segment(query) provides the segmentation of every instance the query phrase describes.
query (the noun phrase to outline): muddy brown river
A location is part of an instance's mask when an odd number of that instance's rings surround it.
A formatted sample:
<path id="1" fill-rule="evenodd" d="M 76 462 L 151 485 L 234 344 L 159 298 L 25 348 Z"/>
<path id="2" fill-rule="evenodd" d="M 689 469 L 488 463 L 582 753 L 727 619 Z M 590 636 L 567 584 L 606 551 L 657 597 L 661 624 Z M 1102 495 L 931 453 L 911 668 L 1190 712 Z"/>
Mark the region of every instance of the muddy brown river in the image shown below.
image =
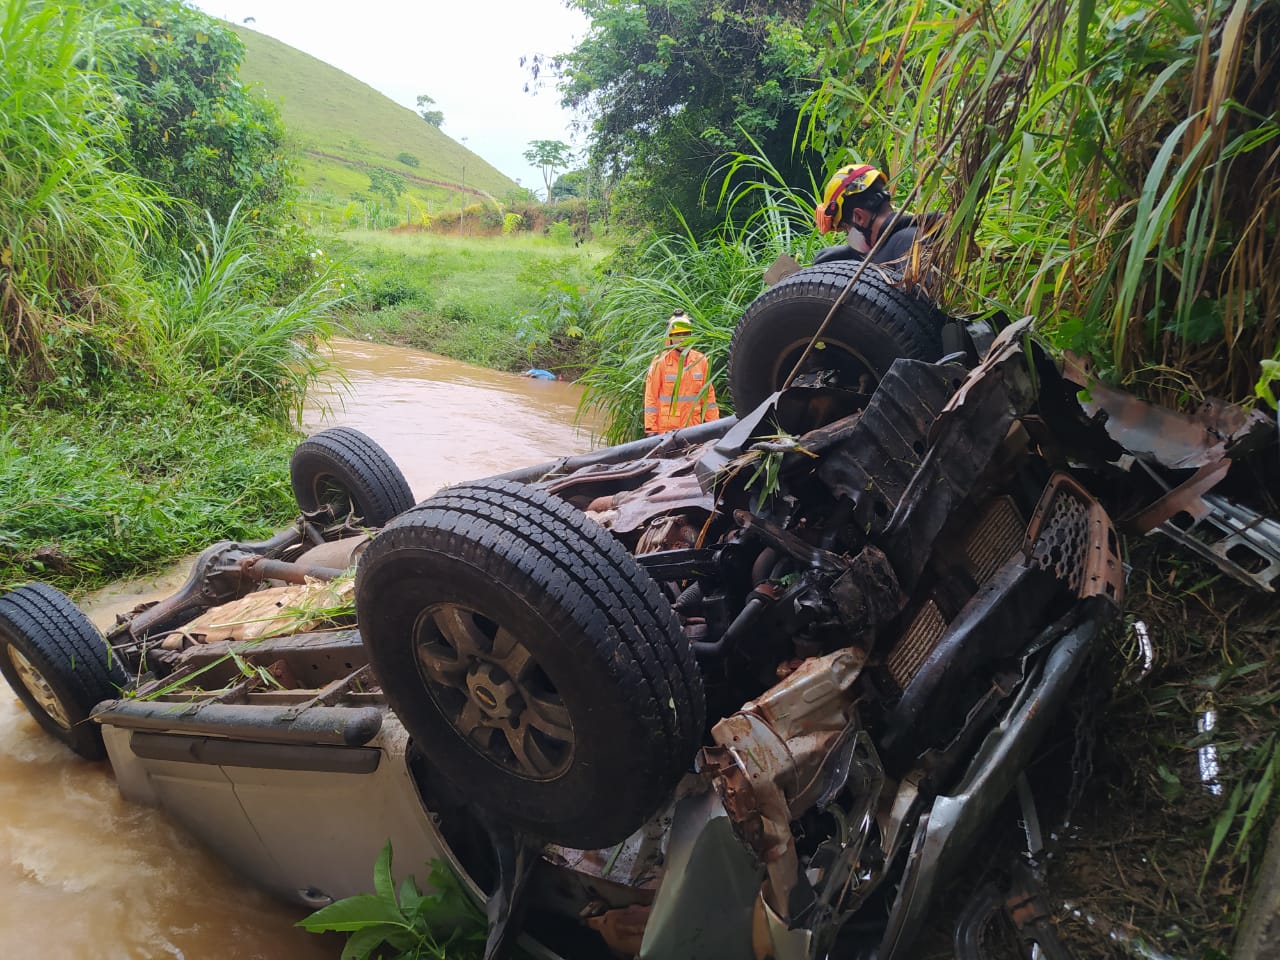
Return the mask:
<path id="1" fill-rule="evenodd" d="M 344 942 L 338 936 L 316 937 L 293 926 L 305 911 L 271 899 L 228 870 L 157 811 L 121 800 L 107 763 L 87 764 L 41 732 L 4 683 L 0 683 L 0 959 L 9 960 L 204 958 L 337 958 Z M 571 384 L 532 380 L 478 368 L 419 352 L 354 341 L 337 341 L 334 360 L 350 381 L 346 389 L 331 383 L 315 392 L 303 421 L 307 432 L 334 425 L 353 426 L 371 435 L 396 459 L 419 500 L 445 484 L 484 476 L 592 447 L 591 434 L 572 425 L 580 390 Z M 185 566 L 78 599 L 100 627 L 112 623 L 115 613 L 171 591 L 185 578 Z"/>

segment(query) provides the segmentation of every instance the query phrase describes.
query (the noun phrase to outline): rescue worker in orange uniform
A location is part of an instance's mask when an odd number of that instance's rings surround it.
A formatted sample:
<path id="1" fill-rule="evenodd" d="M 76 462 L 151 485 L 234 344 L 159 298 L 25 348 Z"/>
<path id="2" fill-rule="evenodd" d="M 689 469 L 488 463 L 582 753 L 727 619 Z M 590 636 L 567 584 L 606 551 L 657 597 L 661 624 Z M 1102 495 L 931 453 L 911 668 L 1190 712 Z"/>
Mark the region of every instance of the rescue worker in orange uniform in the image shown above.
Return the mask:
<path id="1" fill-rule="evenodd" d="M 683 427 L 719 419 L 719 411 L 710 377 L 708 361 L 704 354 L 684 345 L 693 328 L 683 310 L 677 309 L 667 323 L 666 336 L 667 348 L 652 361 L 646 377 L 644 412 L 645 434 L 657 434 Z"/>

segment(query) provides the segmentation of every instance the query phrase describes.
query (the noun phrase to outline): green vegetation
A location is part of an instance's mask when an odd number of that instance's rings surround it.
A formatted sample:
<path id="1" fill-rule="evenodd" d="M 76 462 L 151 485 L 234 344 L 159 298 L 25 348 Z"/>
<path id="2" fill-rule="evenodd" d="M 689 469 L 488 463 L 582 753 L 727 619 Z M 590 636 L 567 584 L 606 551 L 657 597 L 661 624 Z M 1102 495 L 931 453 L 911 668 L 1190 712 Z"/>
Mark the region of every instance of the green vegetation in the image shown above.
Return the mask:
<path id="1" fill-rule="evenodd" d="M 80 69 L 87 27 L 83 14 L 43 3 L 7 3 L 0 21 L 0 331 L 0 394 L 32 387 L 67 399 L 117 364 L 139 362 L 141 353 L 138 313 L 145 310 L 141 238 L 160 221 L 159 191 L 136 176 L 113 168 L 112 157 L 123 145 L 126 125 L 114 109 L 112 90 Z M 119 40 L 122 32 L 117 26 L 101 27 L 108 38 Z"/>
<path id="2" fill-rule="evenodd" d="M 917 208 L 944 210 L 950 217 L 949 233 L 932 257 L 945 300 L 964 310 L 996 305 L 1045 318 L 1059 343 L 1091 351 L 1117 378 L 1169 400 L 1196 403 L 1207 394 L 1250 399 L 1264 358 L 1275 358 L 1280 330 L 1280 194 L 1274 188 L 1280 163 L 1280 104 L 1268 69 L 1280 34 L 1280 9 L 1273 4 L 1222 0 L 1199 5 L 1123 0 L 1080 4 L 1005 3 L 972 17 L 943 2 L 918 0 L 900 5 L 849 5 L 821 59 L 825 85 L 807 107 L 805 134 L 833 168 L 853 154 L 888 164 L 896 194 Z"/>
<path id="3" fill-rule="evenodd" d="M 188 397 L 146 391 L 136 385 L 120 384 L 87 403 L 65 410 L 34 409 L 12 404 L 0 410 L 0 591 L 41 579 L 69 590 L 89 589 L 195 552 L 223 538 L 260 539 L 296 512 L 286 469 L 297 436 L 285 425 L 200 395 Z"/>
<path id="4" fill-rule="evenodd" d="M 134 172 L 163 186 L 169 194 L 221 222 L 238 206 L 250 217 L 272 224 L 283 214 L 282 201 L 291 185 L 291 167 L 283 148 L 284 129 L 273 106 L 243 88 L 237 72 L 244 45 L 219 21 L 197 12 L 175 0 L 123 0 L 119 5 L 123 12 L 121 42 L 109 45 L 104 55 L 104 70 L 122 103 L 121 117 L 127 134 L 125 156 Z"/>
<path id="5" fill-rule="evenodd" d="M 527 236 L 481 239 L 445 238 L 426 233 L 348 231 L 330 245 L 329 255 L 341 260 L 350 273 L 355 295 L 345 323 L 353 335 L 403 344 L 498 369 L 521 370 L 531 366 L 573 368 L 585 361 L 588 344 L 569 329 L 584 324 L 593 268 L 605 252 L 599 245 L 577 248 Z"/>
<path id="6" fill-rule="evenodd" d="M 205 391 L 211 396 L 281 420 L 290 415 L 300 419 L 302 402 L 308 384 L 329 370 L 328 362 L 315 346 L 332 333 L 331 315 L 345 298 L 323 265 L 318 265 L 289 302 L 266 306 L 251 295 L 263 285 L 268 265 L 259 254 L 261 231 L 239 218 L 235 207 L 224 227 L 207 218 L 207 235 L 198 238 L 195 251 L 181 251 L 181 263 L 161 280 L 161 310 L 155 324 L 159 370 L 167 381 L 181 384 L 186 391 Z"/>
<path id="7" fill-rule="evenodd" d="M 325 906 L 298 923 L 312 934 L 333 931 L 351 934 L 342 953 L 343 960 L 364 960 L 377 956 L 390 960 L 475 960 L 483 955 L 487 921 L 445 862 L 432 861 L 428 882 L 435 892 L 424 896 L 411 875 L 396 889 L 391 871 L 392 850 L 389 842 L 382 850 L 374 866 L 374 894 L 356 895 Z"/>
<path id="8" fill-rule="evenodd" d="M 563 141 L 543 140 L 533 140 L 523 154 L 525 160 L 532 165 L 539 167 L 544 180 L 546 198 L 549 203 L 553 198 L 553 186 L 556 180 L 556 171 L 567 168 L 572 161 L 571 147 Z"/>
<path id="9" fill-rule="evenodd" d="M 240 72 L 245 81 L 257 82 L 278 107 L 291 136 L 301 154 L 300 179 L 305 186 L 301 198 L 301 211 L 311 226 L 331 228 L 345 226 L 356 214 L 346 208 L 354 201 L 361 205 L 374 171 L 386 170 L 404 178 L 406 188 L 398 204 L 384 205 L 375 226 L 392 226 L 410 221 L 420 224 L 438 212 L 477 202 L 491 202 L 517 188 L 514 182 L 407 107 L 400 106 L 363 83 L 333 67 L 273 39 L 241 26 L 233 27 L 247 50 Z M 407 171 L 403 155 L 410 155 L 420 162 Z M 353 225 L 364 226 L 364 210 Z"/>
<path id="10" fill-rule="evenodd" d="M 252 180 L 235 179 L 242 156 L 260 162 L 260 138 L 236 135 L 239 121 L 256 130 L 256 116 L 220 116 L 225 129 L 215 151 L 228 179 L 257 197 L 259 216 L 251 224 L 233 204 L 224 219 L 187 219 L 180 171 L 172 183 L 153 183 L 121 168 L 143 169 L 156 159 L 145 140 L 142 154 L 131 153 L 130 124 L 146 98 L 133 81 L 138 56 L 170 57 L 166 46 L 215 50 L 219 70 L 233 65 L 234 45 L 208 17 L 172 5 L 152 12 L 173 18 L 163 39 L 114 4 L 78 7 L 15 0 L 4 7 L 0 28 L 0 184 L 0 444 L 0 586 L 38 577 L 71 588 L 93 586 L 224 537 L 260 534 L 291 512 L 285 472 L 293 436 L 286 422 L 308 381 L 324 368 L 307 344 L 328 331 L 324 317 L 337 303 L 326 279 L 297 264 L 294 235 L 262 227 L 275 218 L 267 203 L 286 194 L 285 171 L 260 165 L 258 173 L 276 178 L 254 195 Z M 184 84 L 168 76 L 169 91 L 179 97 Z"/>
<path id="11" fill-rule="evenodd" d="M 807 155 L 793 151 L 793 133 L 800 108 L 815 86 L 815 51 L 840 13 L 828 5 L 802 0 L 768 3 L 745 0 L 697 0 L 675 4 L 661 0 L 573 0 L 569 3 L 592 19 L 588 33 L 574 50 L 549 62 L 535 59 L 535 70 L 549 69 L 558 74 L 564 102 L 591 117 L 591 159 L 597 171 L 622 171 L 612 204 L 625 219 L 678 231 L 681 218 L 701 236 L 721 219 L 713 204 L 703 204 L 700 190 L 709 169 L 727 152 L 747 149 L 752 140 L 791 177 L 805 177 Z"/>
<path id="12" fill-rule="evenodd" d="M 926 283 L 954 313 L 1002 309 L 1010 315 L 1034 314 L 1057 345 L 1090 352 L 1112 377 L 1148 396 L 1192 407 L 1211 394 L 1243 402 L 1269 398 L 1280 333 L 1280 193 L 1256 185 L 1278 183 L 1280 106 L 1265 69 L 1280 34 L 1280 8 L 1239 0 L 1219 0 L 1202 8 L 1166 3 L 1002 4 L 977 17 L 940 0 L 841 6 L 796 4 L 753 15 L 754 5 L 700 0 L 672 11 L 647 2 L 578 4 L 595 18 L 589 37 L 562 64 L 568 103 L 603 89 L 610 93 L 595 129 L 594 156 L 624 161 L 630 144 L 638 151 L 624 170 L 621 193 L 644 187 L 645 177 L 668 185 L 672 163 L 685 162 L 678 135 L 690 113 L 734 110 L 741 102 L 705 83 L 695 91 L 676 61 L 686 30 L 709 19 L 725 30 L 762 32 L 768 42 L 752 48 L 762 70 L 781 56 L 806 59 L 823 79 L 782 144 L 739 127 L 745 150 L 702 162 L 695 177 L 730 227 L 699 228 L 694 206 L 678 206 L 669 216 L 695 224 L 672 233 L 671 248 L 707 236 L 746 246 L 745 257 L 764 266 L 778 250 L 812 249 L 812 199 L 829 170 L 858 157 L 889 169 L 899 207 L 945 211 L 947 232 L 909 282 Z M 621 407 L 635 372 L 623 374 L 611 351 L 596 372 L 616 386 L 592 385 L 592 402 Z M 626 266 L 660 284 L 678 268 L 671 259 L 646 257 Z M 728 311 L 703 340 L 712 353 L 737 319 Z M 728 286 L 698 297 L 736 304 L 740 293 Z M 613 343 L 612 320 L 603 316 L 588 334 Z M 825 156 L 822 169 L 795 169 L 804 156 Z M 642 55 L 623 56 L 624 41 L 637 43 Z M 789 233 L 790 249 L 771 239 Z"/>

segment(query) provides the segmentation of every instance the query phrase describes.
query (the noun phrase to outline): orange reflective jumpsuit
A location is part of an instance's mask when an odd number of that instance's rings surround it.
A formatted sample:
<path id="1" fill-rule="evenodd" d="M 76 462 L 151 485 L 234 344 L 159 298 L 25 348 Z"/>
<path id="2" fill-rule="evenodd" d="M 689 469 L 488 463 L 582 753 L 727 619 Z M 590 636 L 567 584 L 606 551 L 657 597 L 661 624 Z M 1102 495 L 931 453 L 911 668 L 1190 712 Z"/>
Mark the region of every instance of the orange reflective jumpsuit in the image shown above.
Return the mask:
<path id="1" fill-rule="evenodd" d="M 646 379 L 644 414 L 644 427 L 646 434 L 659 433 L 720 418 L 714 390 L 710 380 L 708 361 L 705 355 L 691 348 L 670 347 L 655 358 L 651 364 Z"/>

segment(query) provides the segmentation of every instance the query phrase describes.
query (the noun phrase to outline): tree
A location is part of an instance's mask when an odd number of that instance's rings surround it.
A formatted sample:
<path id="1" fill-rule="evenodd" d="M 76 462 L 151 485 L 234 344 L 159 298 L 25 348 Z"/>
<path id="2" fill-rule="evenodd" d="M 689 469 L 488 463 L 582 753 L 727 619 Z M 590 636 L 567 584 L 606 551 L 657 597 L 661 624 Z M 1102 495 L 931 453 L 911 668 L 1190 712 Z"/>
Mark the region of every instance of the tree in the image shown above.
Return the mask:
<path id="1" fill-rule="evenodd" d="M 592 20 L 587 34 L 572 52 L 550 61 L 533 58 L 533 75 L 546 68 L 557 74 L 564 105 L 591 116 L 590 147 L 593 166 L 623 178 L 626 187 L 620 194 L 632 208 L 634 217 L 675 229 L 673 208 L 699 233 L 718 219 L 713 209 L 701 209 L 701 185 L 720 157 L 729 152 L 762 150 L 784 176 L 807 183 L 810 155 L 792 153 L 792 136 L 801 105 L 817 86 L 813 79 L 816 49 L 805 29 L 813 0 L 682 0 L 569 0 Z"/>
<path id="2" fill-rule="evenodd" d="M 559 199 L 584 197 L 587 189 L 587 171 L 581 169 L 563 173 L 555 179 L 552 190 L 554 198 Z"/>
<path id="3" fill-rule="evenodd" d="M 406 185 L 404 177 L 398 173 L 378 167 L 368 169 L 370 184 L 369 189 L 371 193 L 387 198 L 388 202 L 394 205 L 400 195 L 404 192 Z"/>
<path id="4" fill-rule="evenodd" d="M 118 17 L 126 28 L 103 50 L 99 66 L 117 94 L 128 132 L 123 158 L 132 171 L 158 183 L 176 197 L 210 213 L 215 222 L 225 222 L 237 202 L 248 216 L 263 223 L 279 221 L 293 186 L 292 167 L 284 148 L 285 131 L 276 108 L 239 81 L 239 67 L 245 50 L 239 38 L 219 21 L 174 0 L 123 0 L 118 4 L 102 2 L 104 13 Z"/>
<path id="5" fill-rule="evenodd" d="M 551 202 L 556 171 L 568 167 L 572 161 L 572 151 L 568 144 L 555 140 L 535 140 L 530 143 L 528 148 L 523 154 L 524 159 L 529 163 L 540 168 L 546 189 L 546 201 Z"/>
<path id="6" fill-rule="evenodd" d="M 428 123 L 438 128 L 443 124 L 443 111 L 431 109 L 435 102 L 433 98 L 428 95 L 424 94 L 418 96 L 416 100 L 419 115 Z"/>

